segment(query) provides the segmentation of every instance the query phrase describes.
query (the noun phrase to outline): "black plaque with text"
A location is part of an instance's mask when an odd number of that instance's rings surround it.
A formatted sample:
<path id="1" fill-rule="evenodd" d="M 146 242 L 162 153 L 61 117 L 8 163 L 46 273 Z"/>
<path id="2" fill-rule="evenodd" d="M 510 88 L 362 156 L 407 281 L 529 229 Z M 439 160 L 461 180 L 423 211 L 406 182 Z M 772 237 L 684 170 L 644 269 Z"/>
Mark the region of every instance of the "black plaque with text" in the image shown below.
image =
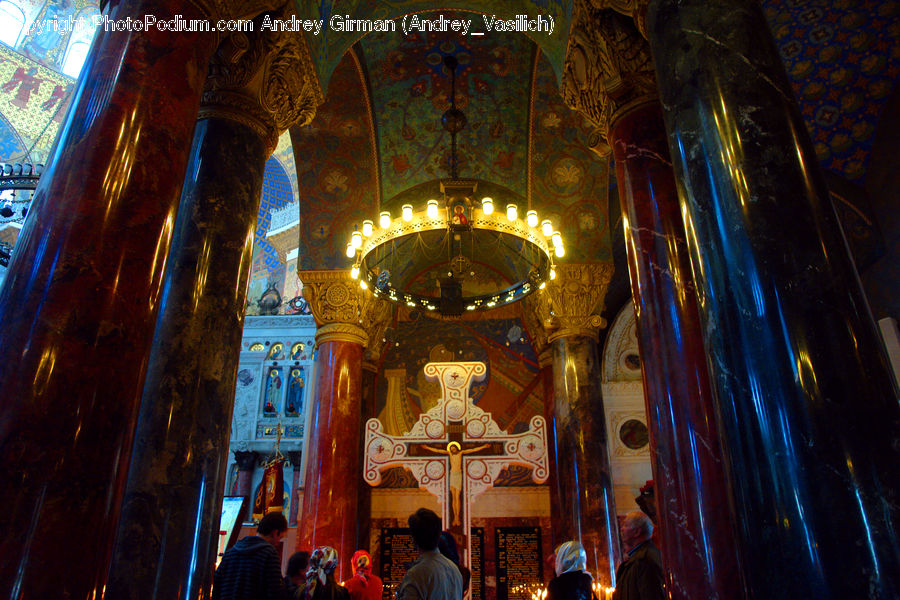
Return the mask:
<path id="1" fill-rule="evenodd" d="M 480 527 L 472 527 L 470 535 L 471 553 L 470 562 L 471 578 L 470 580 L 471 600 L 484 600 L 484 586 L 485 582 L 484 567 L 484 528 Z"/>
<path id="2" fill-rule="evenodd" d="M 418 554 L 409 529 L 405 528 L 381 528 L 380 566 L 381 570 L 380 576 L 383 581 L 383 600 L 391 600 L 395 597 L 395 593 L 407 570 L 408 565 L 416 559 Z"/>
<path id="3" fill-rule="evenodd" d="M 543 587 L 543 562 L 541 556 L 541 534 L 540 527 L 497 527 L 495 533 L 497 560 L 497 600 L 529 600 L 534 591 Z"/>

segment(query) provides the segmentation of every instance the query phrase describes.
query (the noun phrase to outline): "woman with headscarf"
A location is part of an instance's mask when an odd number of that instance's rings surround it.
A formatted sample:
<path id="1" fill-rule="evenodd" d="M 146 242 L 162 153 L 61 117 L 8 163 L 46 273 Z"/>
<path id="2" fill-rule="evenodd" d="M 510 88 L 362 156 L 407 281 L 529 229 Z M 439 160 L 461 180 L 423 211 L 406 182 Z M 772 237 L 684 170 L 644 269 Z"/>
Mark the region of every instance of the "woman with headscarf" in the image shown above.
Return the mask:
<path id="1" fill-rule="evenodd" d="M 334 572 L 338 564 L 338 554 L 332 547 L 320 547 L 315 550 L 309 560 L 309 569 L 304 587 L 299 592 L 295 597 L 301 600 L 351 600 L 348 591 L 335 580 Z"/>
<path id="2" fill-rule="evenodd" d="M 549 582 L 546 600 L 597 600 L 592 589 L 593 580 L 590 574 L 585 571 L 586 565 L 586 553 L 580 542 L 572 540 L 562 544 L 556 549 L 555 567 L 556 577 Z"/>
<path id="3" fill-rule="evenodd" d="M 345 586 L 349 592 L 351 600 L 380 600 L 382 596 L 383 586 L 382 580 L 376 575 L 372 574 L 372 560 L 370 554 L 364 550 L 358 550 L 352 555 L 351 564 L 355 575 L 347 582 Z"/>

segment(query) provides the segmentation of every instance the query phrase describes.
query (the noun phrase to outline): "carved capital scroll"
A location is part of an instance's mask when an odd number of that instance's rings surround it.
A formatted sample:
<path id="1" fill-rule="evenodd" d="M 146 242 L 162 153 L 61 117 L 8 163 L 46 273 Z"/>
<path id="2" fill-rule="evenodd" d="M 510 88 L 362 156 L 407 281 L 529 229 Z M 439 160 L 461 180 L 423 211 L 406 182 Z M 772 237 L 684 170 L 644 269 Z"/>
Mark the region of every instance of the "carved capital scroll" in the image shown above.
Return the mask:
<path id="1" fill-rule="evenodd" d="M 526 300 L 525 313 L 531 312 L 534 316 L 526 318 L 542 324 L 547 334 L 546 338 L 548 343 L 562 337 L 583 336 L 591 337 L 597 335 L 598 331 L 606 326 L 606 320 L 595 312 L 601 307 L 614 270 L 612 263 L 570 263 L 557 266 L 557 277 L 548 283 L 545 289 L 533 294 Z"/>
<path id="2" fill-rule="evenodd" d="M 642 104 L 656 96 L 655 77 L 648 43 L 638 31 L 633 20 L 614 10 L 600 10 L 586 0 L 577 0 L 564 68 L 562 92 L 565 101 L 569 107 L 580 112 L 598 127 L 598 140 L 592 140 L 592 149 L 603 157 L 611 151 L 606 134 L 619 113 L 636 104 Z M 593 4 L 605 4 L 598 1 Z"/>
<path id="3" fill-rule="evenodd" d="M 308 302 L 318 327 L 316 338 L 317 343 L 330 340 L 351 341 L 367 348 L 375 339 L 378 346 L 391 316 L 391 308 L 388 302 L 376 297 L 370 292 L 361 288 L 358 281 L 350 277 L 349 271 L 337 270 L 309 270 L 297 272 L 303 284 L 303 294 Z"/>
<path id="4" fill-rule="evenodd" d="M 314 118 L 316 107 L 324 100 L 305 37 L 300 33 L 284 31 L 263 31 L 261 27 L 264 19 L 277 19 L 290 20 L 294 10 L 292 3 L 287 3 L 282 9 L 255 18 L 253 32 L 233 32 L 223 39 L 211 61 L 200 110 L 199 118 L 223 118 L 242 123 L 255 131 L 262 137 L 270 151 L 274 150 L 279 136 L 292 125 L 307 125 Z"/>

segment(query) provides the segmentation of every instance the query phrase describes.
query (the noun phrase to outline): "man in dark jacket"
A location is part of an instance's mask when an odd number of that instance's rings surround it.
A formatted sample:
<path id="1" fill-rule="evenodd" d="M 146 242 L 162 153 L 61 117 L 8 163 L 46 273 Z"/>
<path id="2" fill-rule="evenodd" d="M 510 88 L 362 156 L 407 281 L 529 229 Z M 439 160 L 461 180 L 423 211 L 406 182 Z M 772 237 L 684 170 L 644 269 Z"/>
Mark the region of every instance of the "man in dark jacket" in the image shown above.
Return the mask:
<path id="1" fill-rule="evenodd" d="M 285 517 L 280 513 L 273 512 L 264 516 L 259 523 L 256 535 L 248 536 L 238 541 L 232 548 L 227 551 L 215 573 L 212 600 L 283 600 L 285 596 L 284 582 L 281 575 L 280 560 L 276 546 L 286 533 L 288 526 Z"/>
<path id="2" fill-rule="evenodd" d="M 622 542 L 627 554 L 626 560 L 621 563 L 616 574 L 616 589 L 614 593 L 614 600 L 665 600 L 664 579 L 659 550 L 654 546 L 651 540 L 653 528 L 652 522 L 644 513 L 635 511 L 627 514 L 620 528 Z"/>

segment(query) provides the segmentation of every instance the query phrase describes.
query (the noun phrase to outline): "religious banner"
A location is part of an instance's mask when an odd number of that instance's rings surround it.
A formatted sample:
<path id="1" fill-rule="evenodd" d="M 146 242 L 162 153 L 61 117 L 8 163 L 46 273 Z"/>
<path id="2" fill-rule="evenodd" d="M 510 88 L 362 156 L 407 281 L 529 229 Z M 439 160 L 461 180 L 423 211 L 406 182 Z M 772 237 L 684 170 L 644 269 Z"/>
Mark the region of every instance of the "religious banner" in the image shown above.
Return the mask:
<path id="1" fill-rule="evenodd" d="M 263 478 L 255 499 L 252 518 L 257 521 L 270 512 L 283 512 L 283 503 L 284 490 L 283 471 L 284 457 L 279 455 L 265 466 Z"/>
<path id="2" fill-rule="evenodd" d="M 469 505 L 475 497 L 491 487 L 503 469 L 511 465 L 530 467 L 534 483 L 543 483 L 548 477 L 545 419 L 538 415 L 531 419 L 527 431 L 515 435 L 502 431 L 491 415 L 472 403 L 469 394 L 471 384 L 484 379 L 487 367 L 481 362 L 435 362 L 424 365 L 425 378 L 440 383 L 441 396 L 436 405 L 420 416 L 409 432 L 399 436 L 385 434 L 382 422 L 371 418 L 366 424 L 364 480 L 375 487 L 381 482 L 381 471 L 398 465 L 409 470 L 421 486 L 436 496 L 441 504 L 444 527 L 467 541 L 464 561 L 469 565 L 472 554 L 471 528 Z"/>

